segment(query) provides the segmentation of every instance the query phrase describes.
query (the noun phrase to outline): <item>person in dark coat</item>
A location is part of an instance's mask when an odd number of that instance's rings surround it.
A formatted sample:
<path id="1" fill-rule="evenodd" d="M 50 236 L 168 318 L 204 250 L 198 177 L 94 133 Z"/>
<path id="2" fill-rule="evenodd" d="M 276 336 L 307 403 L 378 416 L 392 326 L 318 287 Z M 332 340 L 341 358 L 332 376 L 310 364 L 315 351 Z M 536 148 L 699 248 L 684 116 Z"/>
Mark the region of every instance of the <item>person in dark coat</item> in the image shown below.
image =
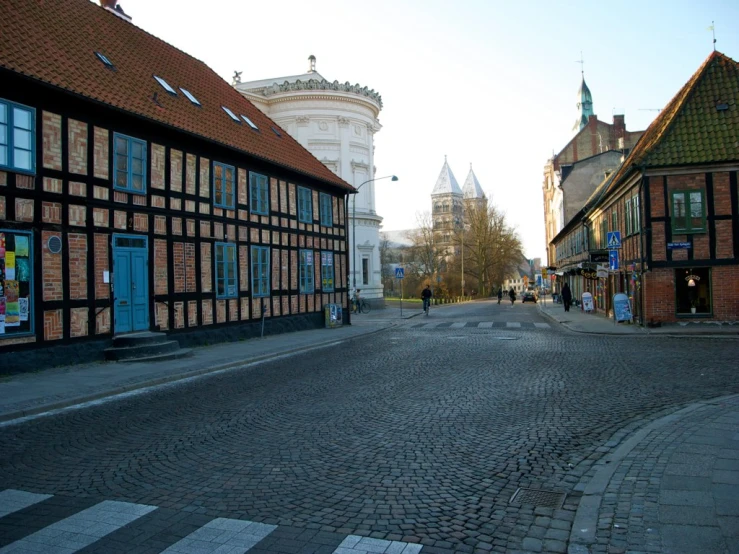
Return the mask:
<path id="1" fill-rule="evenodd" d="M 572 295 L 568 283 L 564 283 L 561 291 L 561 295 L 564 305 L 565 312 L 569 312 L 570 307 L 572 299 Z"/>

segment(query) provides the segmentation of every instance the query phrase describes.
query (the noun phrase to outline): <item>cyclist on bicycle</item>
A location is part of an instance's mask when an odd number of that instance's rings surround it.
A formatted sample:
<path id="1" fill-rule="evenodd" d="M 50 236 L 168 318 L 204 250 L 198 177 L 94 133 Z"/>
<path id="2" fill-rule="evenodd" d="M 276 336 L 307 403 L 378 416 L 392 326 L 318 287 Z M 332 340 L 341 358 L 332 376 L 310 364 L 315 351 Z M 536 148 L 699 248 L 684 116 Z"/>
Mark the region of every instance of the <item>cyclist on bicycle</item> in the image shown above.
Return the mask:
<path id="1" fill-rule="evenodd" d="M 421 295 L 423 300 L 423 308 L 424 312 L 428 315 L 430 303 L 430 300 L 432 296 L 432 292 L 429 285 L 427 284 L 425 289 L 423 290 Z"/>
<path id="2" fill-rule="evenodd" d="M 361 289 L 356 289 L 354 294 L 353 301 L 354 305 L 353 308 L 353 313 L 360 313 L 361 300 L 360 297 Z"/>

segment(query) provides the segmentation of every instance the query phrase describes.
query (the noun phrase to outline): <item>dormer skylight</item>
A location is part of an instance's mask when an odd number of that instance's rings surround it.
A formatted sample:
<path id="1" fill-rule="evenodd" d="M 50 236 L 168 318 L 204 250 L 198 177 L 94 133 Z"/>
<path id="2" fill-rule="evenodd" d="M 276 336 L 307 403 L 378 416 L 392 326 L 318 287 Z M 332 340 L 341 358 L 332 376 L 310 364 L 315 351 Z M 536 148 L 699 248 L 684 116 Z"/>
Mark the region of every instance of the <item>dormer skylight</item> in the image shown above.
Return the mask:
<path id="1" fill-rule="evenodd" d="M 222 106 L 222 108 L 232 119 L 238 123 L 241 123 L 240 119 L 228 108 L 224 106 Z"/>
<path id="2" fill-rule="evenodd" d="M 162 78 L 158 76 L 154 75 L 155 80 L 169 93 L 175 95 L 177 95 L 176 91 Z"/>
<path id="3" fill-rule="evenodd" d="M 96 51 L 95 54 L 101 62 L 105 64 L 106 67 L 113 69 L 114 67 L 113 63 L 104 55 L 101 53 Z"/>
<path id="4" fill-rule="evenodd" d="M 258 130 L 258 127 L 246 116 L 242 114 L 241 115 L 241 116 L 243 119 L 252 129 L 257 130 Z"/>
<path id="5" fill-rule="evenodd" d="M 201 105 L 199 101 L 189 91 L 181 87 L 179 87 L 183 94 L 194 104 L 198 106 L 200 106 Z"/>
<path id="6" fill-rule="evenodd" d="M 273 126 L 271 127 L 272 131 L 276 134 L 276 136 L 280 137 L 282 136 L 279 130 Z"/>

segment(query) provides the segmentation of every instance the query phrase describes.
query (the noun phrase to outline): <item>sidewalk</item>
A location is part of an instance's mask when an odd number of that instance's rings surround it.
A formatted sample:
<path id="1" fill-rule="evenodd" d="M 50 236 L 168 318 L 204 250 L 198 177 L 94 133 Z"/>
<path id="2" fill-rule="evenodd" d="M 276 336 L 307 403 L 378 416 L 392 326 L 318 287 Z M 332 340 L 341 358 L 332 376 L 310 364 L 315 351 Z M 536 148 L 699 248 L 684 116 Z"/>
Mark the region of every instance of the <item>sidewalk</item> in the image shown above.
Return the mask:
<path id="1" fill-rule="evenodd" d="M 0 376 L 0 422 L 45 412 L 153 386 L 223 370 L 316 348 L 331 346 L 389 328 L 399 321 L 420 315 L 420 310 L 403 308 L 402 317 L 399 308 L 375 310 L 368 314 L 351 315 L 352 325 L 331 329 L 317 329 L 267 336 L 263 338 L 218 344 L 194 349 L 192 357 L 153 363 L 104 362 L 63 367 L 6 376 Z"/>
<path id="2" fill-rule="evenodd" d="M 696 403 L 658 419 L 630 434 L 612 451 L 596 463 L 575 488 L 583 494 L 571 529 L 568 554 L 643 552 L 667 552 L 673 554 L 739 554 L 739 394 Z"/>
<path id="3" fill-rule="evenodd" d="M 553 303 L 551 296 L 540 298 L 537 304 L 542 314 L 557 322 L 568 329 L 580 333 L 618 335 L 647 335 L 675 337 L 698 336 L 708 338 L 729 338 L 739 339 L 739 324 L 723 324 L 688 322 L 684 324 L 671 324 L 656 328 L 647 328 L 636 324 L 622 323 L 615 323 L 613 319 L 605 317 L 601 312 L 586 313 L 579 307 L 572 306 L 569 312 L 565 312 L 563 304 Z"/>

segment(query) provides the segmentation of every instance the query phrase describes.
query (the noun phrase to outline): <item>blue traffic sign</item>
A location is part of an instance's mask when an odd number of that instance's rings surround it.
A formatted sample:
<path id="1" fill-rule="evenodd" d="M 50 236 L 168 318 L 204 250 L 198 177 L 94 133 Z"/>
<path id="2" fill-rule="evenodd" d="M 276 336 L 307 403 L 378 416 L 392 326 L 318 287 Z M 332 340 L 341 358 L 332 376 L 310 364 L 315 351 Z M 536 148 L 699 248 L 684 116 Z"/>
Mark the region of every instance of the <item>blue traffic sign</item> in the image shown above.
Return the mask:
<path id="1" fill-rule="evenodd" d="M 619 256 L 617 250 L 609 250 L 609 267 L 611 271 L 615 271 L 619 269 Z"/>
<path id="2" fill-rule="evenodd" d="M 404 268 L 399 267 L 395 269 L 395 277 L 398 279 L 403 279 L 404 277 Z"/>
<path id="3" fill-rule="evenodd" d="M 621 238 L 620 231 L 615 231 L 611 232 L 607 232 L 607 249 L 616 249 L 621 248 Z"/>

